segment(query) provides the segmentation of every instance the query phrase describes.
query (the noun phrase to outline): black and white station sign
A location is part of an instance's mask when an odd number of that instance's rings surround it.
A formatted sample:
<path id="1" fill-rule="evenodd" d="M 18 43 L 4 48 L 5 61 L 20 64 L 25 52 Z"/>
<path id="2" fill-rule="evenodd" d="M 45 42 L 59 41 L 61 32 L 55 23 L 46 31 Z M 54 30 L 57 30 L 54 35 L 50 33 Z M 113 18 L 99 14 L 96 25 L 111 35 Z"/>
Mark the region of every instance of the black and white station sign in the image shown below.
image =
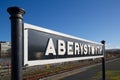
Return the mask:
<path id="1" fill-rule="evenodd" d="M 103 52 L 102 54 L 103 46 L 102 44 L 87 40 L 72 36 L 58 32 L 51 30 L 40 27 L 35 26 L 30 24 L 25 23 L 24 26 L 24 64 L 28 64 L 30 66 L 35 65 L 39 65 L 55 63 L 70 61 L 77 60 L 82 60 L 87 59 L 98 58 L 103 57 Z"/>

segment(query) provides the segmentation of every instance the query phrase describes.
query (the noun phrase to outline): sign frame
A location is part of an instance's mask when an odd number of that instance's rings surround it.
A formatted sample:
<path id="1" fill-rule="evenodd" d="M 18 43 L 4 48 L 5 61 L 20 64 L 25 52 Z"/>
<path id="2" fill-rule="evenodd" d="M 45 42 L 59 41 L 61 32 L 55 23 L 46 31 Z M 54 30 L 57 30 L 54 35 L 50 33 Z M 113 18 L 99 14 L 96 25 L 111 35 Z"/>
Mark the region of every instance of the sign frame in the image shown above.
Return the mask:
<path id="1" fill-rule="evenodd" d="M 26 23 L 24 23 L 24 65 L 32 66 L 39 65 L 51 64 L 56 63 L 66 62 L 70 61 L 81 60 L 92 59 L 96 58 L 100 58 L 104 57 L 104 52 L 103 55 L 94 56 L 80 57 L 65 58 L 55 59 L 41 60 L 37 60 L 29 61 L 28 58 L 28 29 L 36 30 L 39 31 L 52 34 L 58 35 L 62 36 L 61 35 L 65 37 L 76 39 L 78 40 L 87 42 L 99 45 L 103 46 L 103 44 L 99 43 L 84 39 L 76 37 L 62 33 L 58 32 L 48 29 L 36 26 Z"/>

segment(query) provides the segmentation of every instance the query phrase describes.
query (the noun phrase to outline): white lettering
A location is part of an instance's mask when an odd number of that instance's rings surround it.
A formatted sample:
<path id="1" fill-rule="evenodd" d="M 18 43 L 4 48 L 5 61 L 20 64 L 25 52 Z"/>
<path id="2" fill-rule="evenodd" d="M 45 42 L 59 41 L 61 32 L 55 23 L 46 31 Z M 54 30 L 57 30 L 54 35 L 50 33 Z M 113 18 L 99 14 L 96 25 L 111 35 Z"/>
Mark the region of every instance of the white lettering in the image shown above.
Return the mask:
<path id="1" fill-rule="evenodd" d="M 79 44 L 75 42 L 75 55 L 78 54 L 79 54 Z"/>
<path id="2" fill-rule="evenodd" d="M 88 54 L 90 54 L 91 50 L 91 46 L 89 44 L 88 46 Z"/>
<path id="3" fill-rule="evenodd" d="M 102 47 L 98 46 L 93 46 L 89 44 L 74 42 L 70 41 L 66 41 L 66 42 L 63 40 L 57 40 L 57 43 L 54 43 L 52 38 L 51 37 L 48 41 L 47 47 L 45 53 L 45 55 L 51 55 L 49 54 L 56 55 L 84 55 L 88 56 L 86 55 L 90 56 L 88 55 L 102 54 Z M 55 44 L 57 46 L 55 49 Z M 56 52 L 57 50 L 57 54 Z"/>
<path id="4" fill-rule="evenodd" d="M 68 55 L 73 55 L 73 42 L 68 41 L 67 44 L 67 51 Z"/>
<path id="5" fill-rule="evenodd" d="M 92 54 L 94 54 L 95 50 L 94 52 L 94 47 L 92 45 Z"/>
<path id="6" fill-rule="evenodd" d="M 88 51 L 87 49 L 87 45 L 85 43 L 84 48 L 84 54 L 86 55 Z"/>
<path id="7" fill-rule="evenodd" d="M 80 44 L 81 56 L 83 53 L 83 44 Z"/>
<path id="8" fill-rule="evenodd" d="M 100 54 L 102 54 L 102 47 L 100 47 Z"/>
<path id="9" fill-rule="evenodd" d="M 65 46 L 65 42 L 62 40 L 58 40 L 58 54 L 60 55 L 64 55 L 66 51 Z"/>
<path id="10" fill-rule="evenodd" d="M 55 52 L 54 44 L 52 38 L 50 38 L 48 42 L 48 44 L 46 50 L 45 55 L 47 55 L 51 54 L 56 55 L 56 50 Z"/>

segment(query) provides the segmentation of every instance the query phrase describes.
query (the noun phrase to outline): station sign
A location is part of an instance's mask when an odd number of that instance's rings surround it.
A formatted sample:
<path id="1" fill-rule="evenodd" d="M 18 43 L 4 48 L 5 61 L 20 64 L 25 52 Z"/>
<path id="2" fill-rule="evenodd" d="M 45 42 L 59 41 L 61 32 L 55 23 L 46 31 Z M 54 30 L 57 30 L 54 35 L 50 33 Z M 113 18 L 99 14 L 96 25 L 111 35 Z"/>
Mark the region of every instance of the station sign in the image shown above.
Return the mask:
<path id="1" fill-rule="evenodd" d="M 30 66 L 36 65 L 40 65 L 56 63 L 65 62 L 69 61 L 80 60 L 91 59 L 104 57 L 103 50 L 103 44 L 99 43 L 98 43 L 84 39 L 72 36 L 62 33 L 58 32 L 48 29 L 36 26 L 30 24 L 24 23 L 24 65 L 26 65 L 26 64 Z"/>

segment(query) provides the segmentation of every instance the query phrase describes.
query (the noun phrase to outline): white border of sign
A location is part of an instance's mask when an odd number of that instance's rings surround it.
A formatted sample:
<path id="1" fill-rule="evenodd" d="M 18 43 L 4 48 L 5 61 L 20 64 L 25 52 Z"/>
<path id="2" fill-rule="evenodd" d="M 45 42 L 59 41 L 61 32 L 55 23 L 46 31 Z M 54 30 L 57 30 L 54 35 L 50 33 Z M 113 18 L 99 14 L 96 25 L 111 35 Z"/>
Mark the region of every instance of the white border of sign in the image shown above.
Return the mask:
<path id="1" fill-rule="evenodd" d="M 96 44 L 102 45 L 104 45 L 96 42 L 91 41 L 76 37 L 72 36 L 62 33 L 51 30 L 44 28 L 36 26 L 26 23 L 24 23 L 24 65 L 28 64 L 27 65 L 29 66 L 40 65 L 50 64 L 55 63 L 65 62 L 69 61 L 80 60 L 91 59 L 104 57 L 104 54 L 100 56 L 96 56 L 82 57 L 68 58 L 57 59 L 45 60 L 38 60 L 28 61 L 28 29 L 31 29 L 40 31 L 52 34 L 61 35 L 66 37 L 73 38 L 75 39 L 84 41 Z"/>

